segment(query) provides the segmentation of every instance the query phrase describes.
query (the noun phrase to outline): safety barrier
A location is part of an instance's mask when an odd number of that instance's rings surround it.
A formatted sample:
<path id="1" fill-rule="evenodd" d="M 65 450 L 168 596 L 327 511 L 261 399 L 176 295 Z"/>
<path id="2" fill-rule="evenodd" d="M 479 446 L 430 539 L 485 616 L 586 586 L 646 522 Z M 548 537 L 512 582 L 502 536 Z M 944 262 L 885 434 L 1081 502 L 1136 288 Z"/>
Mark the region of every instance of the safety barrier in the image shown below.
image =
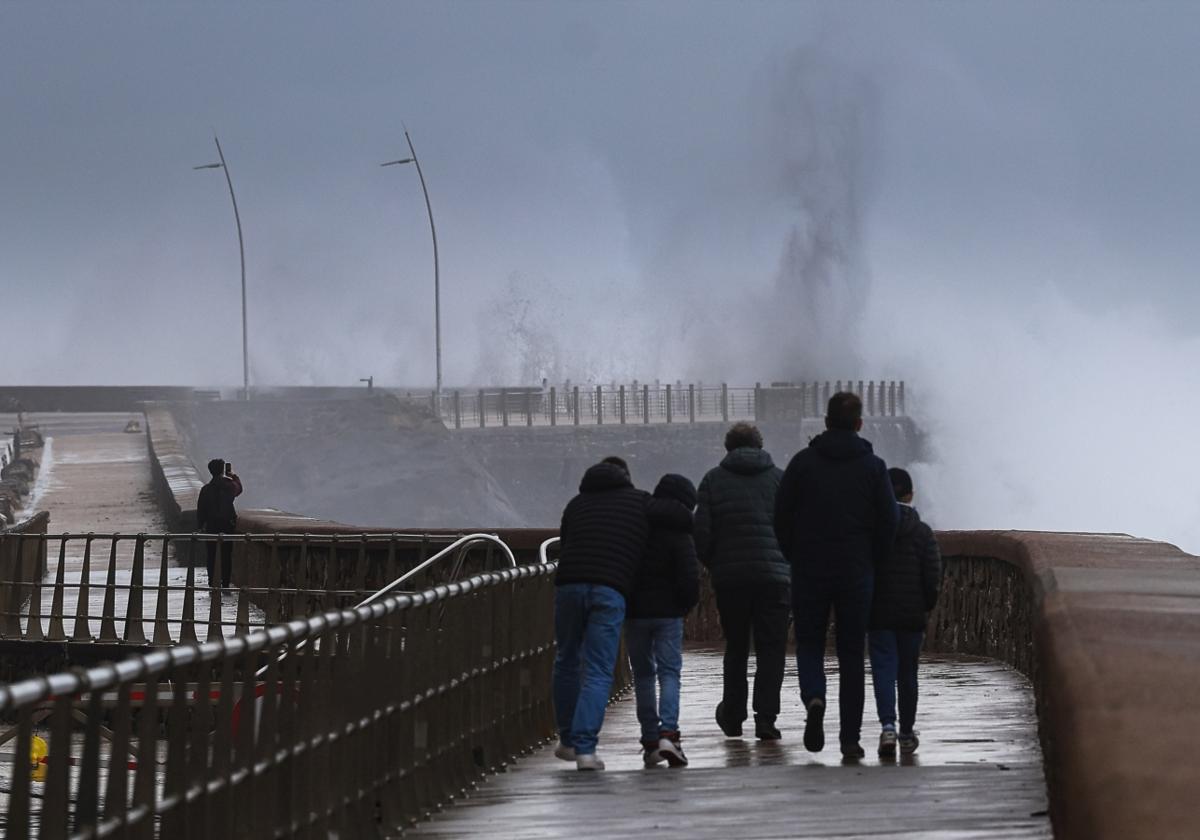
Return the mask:
<path id="1" fill-rule="evenodd" d="M 553 564 L 534 564 L 480 575 L 413 594 L 394 595 L 352 610 L 335 610 L 229 638 L 173 646 L 100 667 L 56 674 L 0 687 L 0 717 L 15 721 L 14 750 L 5 761 L 9 788 L 0 795 L 7 837 L 179 837 L 378 836 L 396 833 L 470 790 L 482 775 L 499 769 L 554 732 L 550 685 L 553 656 Z M 35 717 L 45 716 L 48 740 L 35 733 Z"/>
<path id="2" fill-rule="evenodd" d="M 465 573 L 493 567 L 494 538 L 485 534 L 464 542 L 461 535 L 382 533 L 312 535 L 279 533 L 222 535 L 192 534 L 56 534 L 0 533 L 0 638 L 33 641 L 168 645 L 227 636 L 332 608 L 352 605 L 399 577 L 428 569 L 432 560 L 454 544 L 454 562 L 449 568 L 429 570 L 419 584 L 457 578 Z M 232 551 L 234 588 L 210 587 L 204 562 L 210 548 L 219 562 L 223 551 Z M 467 556 L 483 543 L 476 560 Z"/>
<path id="3" fill-rule="evenodd" d="M 771 386 L 733 387 L 727 385 L 626 383 L 622 384 L 525 388 L 480 389 L 474 392 L 446 391 L 433 396 L 435 407 L 446 426 L 454 429 L 520 426 L 610 425 L 781 420 L 824 416 L 826 403 L 832 394 L 843 390 L 855 392 L 863 399 L 865 415 L 873 417 L 905 415 L 905 386 L 903 382 L 840 381 L 777 383 Z"/>

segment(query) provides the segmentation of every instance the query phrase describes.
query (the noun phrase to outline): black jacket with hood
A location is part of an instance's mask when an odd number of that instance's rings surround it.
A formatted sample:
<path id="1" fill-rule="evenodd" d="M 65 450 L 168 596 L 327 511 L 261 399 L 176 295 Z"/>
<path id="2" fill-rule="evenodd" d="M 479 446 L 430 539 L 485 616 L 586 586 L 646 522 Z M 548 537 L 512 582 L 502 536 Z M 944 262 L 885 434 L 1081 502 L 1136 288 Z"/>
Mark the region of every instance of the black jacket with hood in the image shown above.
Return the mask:
<path id="1" fill-rule="evenodd" d="M 556 585 L 579 583 L 609 586 L 627 597 L 646 547 L 649 528 L 647 516 L 649 494 L 633 487 L 629 474 L 617 465 L 601 463 L 588 468 L 581 482 L 579 494 L 568 503 L 562 515 L 560 557 L 556 577 Z"/>
<path id="2" fill-rule="evenodd" d="M 627 618 L 668 618 L 683 617 L 699 601 L 699 569 L 693 537 L 694 520 L 693 513 L 697 499 L 697 492 L 692 482 L 682 475 L 667 474 L 658 483 L 648 507 L 650 531 L 647 549 L 628 599 Z"/>
<path id="3" fill-rule="evenodd" d="M 922 521 L 916 509 L 903 503 L 899 507 L 900 521 L 888 561 L 877 567 L 869 628 L 879 630 L 922 631 L 926 626 L 928 613 L 936 604 L 941 582 L 941 559 L 938 545 L 930 527 Z"/>
<path id="4" fill-rule="evenodd" d="M 832 429 L 812 438 L 810 445 L 793 457 L 785 472 L 778 493 L 774 522 L 779 544 L 796 574 L 858 578 L 872 573 L 875 566 L 887 561 L 898 520 L 897 506 L 884 461 L 873 454 L 871 444 L 852 431 Z"/>
<path id="5" fill-rule="evenodd" d="M 787 585 L 791 582 L 790 570 L 777 542 L 773 526 L 776 494 L 782 475 L 767 451 L 754 447 L 740 447 L 729 452 L 719 466 L 706 473 L 699 487 L 696 520 L 696 545 L 701 563 L 709 570 L 715 588 L 752 586 L 773 583 Z"/>

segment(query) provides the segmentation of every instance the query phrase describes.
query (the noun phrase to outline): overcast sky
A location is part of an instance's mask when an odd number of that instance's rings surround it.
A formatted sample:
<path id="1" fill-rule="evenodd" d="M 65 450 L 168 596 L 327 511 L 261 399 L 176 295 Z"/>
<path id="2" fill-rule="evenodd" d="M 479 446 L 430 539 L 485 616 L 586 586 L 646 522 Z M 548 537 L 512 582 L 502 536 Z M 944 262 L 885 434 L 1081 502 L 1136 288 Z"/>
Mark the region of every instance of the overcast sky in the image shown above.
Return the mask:
<path id="1" fill-rule="evenodd" d="M 232 215 L 220 172 L 190 169 L 214 159 L 213 132 L 220 134 L 239 196 L 246 238 L 253 380 L 262 383 L 428 383 L 432 377 L 432 270 L 428 231 L 416 172 L 377 164 L 403 155 L 406 124 L 424 164 L 440 233 L 447 382 L 515 381 L 535 376 L 769 379 L 784 376 L 907 377 L 946 444 L 989 404 L 1047 403 L 1090 432 L 1067 462 L 1136 432 L 1147 387 L 1168 389 L 1165 413 L 1195 418 L 1190 382 L 1198 356 L 1200 150 L 1200 4 L 1009 2 L 779 3 L 0 3 L 0 277 L 4 293 L 3 379 L 13 383 L 235 384 L 240 378 L 238 263 Z M 1098 490 L 1074 498 L 1071 516 L 1056 518 L 1013 463 L 974 462 L 975 471 L 997 470 L 1030 521 L 1090 525 Z M 831 219 L 821 276 L 835 300 L 789 292 L 813 273 L 811 229 Z M 1180 514 L 1200 497 L 1183 475 L 1144 474 L 1137 481 L 1170 484 Z M 1130 469 L 1200 456 L 1190 442 L 1183 454 L 1133 448 Z M 995 421 L 996 442 L 1004 442 L 1031 412 Z M 986 506 L 955 521 L 986 520 Z"/>

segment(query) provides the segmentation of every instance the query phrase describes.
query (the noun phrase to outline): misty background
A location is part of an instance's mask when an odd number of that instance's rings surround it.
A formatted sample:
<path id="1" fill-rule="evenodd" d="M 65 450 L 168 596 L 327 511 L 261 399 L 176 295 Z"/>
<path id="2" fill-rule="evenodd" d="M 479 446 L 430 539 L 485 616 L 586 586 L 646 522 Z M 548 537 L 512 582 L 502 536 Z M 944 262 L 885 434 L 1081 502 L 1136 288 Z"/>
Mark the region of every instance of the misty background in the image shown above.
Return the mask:
<path id="1" fill-rule="evenodd" d="M 661 3 L 109 4 L 0 2 L 0 266 L 5 384 L 237 384 L 240 378 L 238 262 L 232 215 L 221 172 L 190 169 L 216 159 L 212 132 L 222 137 L 245 227 L 253 384 L 351 384 L 370 374 L 383 386 L 430 385 L 433 375 L 432 271 L 427 222 L 415 170 L 377 164 L 403 156 L 406 124 L 422 159 L 439 228 L 447 385 L 660 378 L 744 383 L 797 378 L 902 378 L 935 457 L 914 467 L 921 509 L 937 527 L 1122 531 L 1200 550 L 1196 369 L 1200 356 L 1200 285 L 1193 281 L 1200 249 L 1200 113 L 1190 104 L 1200 76 L 1200 8 L 1186 3 Z"/>

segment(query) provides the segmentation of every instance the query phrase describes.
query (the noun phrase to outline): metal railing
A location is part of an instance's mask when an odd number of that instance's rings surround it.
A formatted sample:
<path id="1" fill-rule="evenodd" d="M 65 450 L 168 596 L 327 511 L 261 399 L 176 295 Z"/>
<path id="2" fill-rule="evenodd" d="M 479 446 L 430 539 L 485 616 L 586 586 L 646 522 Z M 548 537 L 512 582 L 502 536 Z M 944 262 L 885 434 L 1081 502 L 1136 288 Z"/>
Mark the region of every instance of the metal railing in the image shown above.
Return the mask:
<path id="1" fill-rule="evenodd" d="M 0 686 L 0 717 L 13 723 L 0 802 L 5 836 L 47 838 L 116 836 L 173 838 L 391 835 L 425 817 L 554 732 L 550 685 L 553 656 L 553 564 L 536 564 L 487 573 L 413 594 L 394 594 L 355 609 L 331 611 L 238 636 L 168 647 L 88 670 L 76 670 Z M 262 679 L 251 677 L 265 663 Z"/>
<path id="2" fill-rule="evenodd" d="M 905 387 L 902 381 L 837 381 L 735 387 L 694 383 L 661 384 L 557 385 L 544 388 L 513 388 L 443 391 L 440 398 L 432 394 L 436 411 L 448 428 L 469 428 L 684 423 L 813 418 L 824 416 L 826 403 L 832 394 L 845 389 L 857 393 L 863 398 L 865 415 L 875 418 L 905 414 Z"/>
<path id="3" fill-rule="evenodd" d="M 202 534 L 33 534 L 0 534 L 0 638 L 36 641 L 167 645 L 228 636 L 335 607 L 348 607 L 389 584 L 387 592 L 424 574 L 433 582 L 436 562 L 449 556 L 456 561 L 443 580 L 491 567 L 491 555 L 498 551 L 515 564 L 510 548 L 492 535 L 360 534 L 309 535 L 277 534 L 206 535 Z M 232 551 L 233 591 L 210 586 L 204 562 L 210 546 L 219 565 L 223 551 Z M 467 555 L 474 550 L 484 556 L 477 563 Z"/>

